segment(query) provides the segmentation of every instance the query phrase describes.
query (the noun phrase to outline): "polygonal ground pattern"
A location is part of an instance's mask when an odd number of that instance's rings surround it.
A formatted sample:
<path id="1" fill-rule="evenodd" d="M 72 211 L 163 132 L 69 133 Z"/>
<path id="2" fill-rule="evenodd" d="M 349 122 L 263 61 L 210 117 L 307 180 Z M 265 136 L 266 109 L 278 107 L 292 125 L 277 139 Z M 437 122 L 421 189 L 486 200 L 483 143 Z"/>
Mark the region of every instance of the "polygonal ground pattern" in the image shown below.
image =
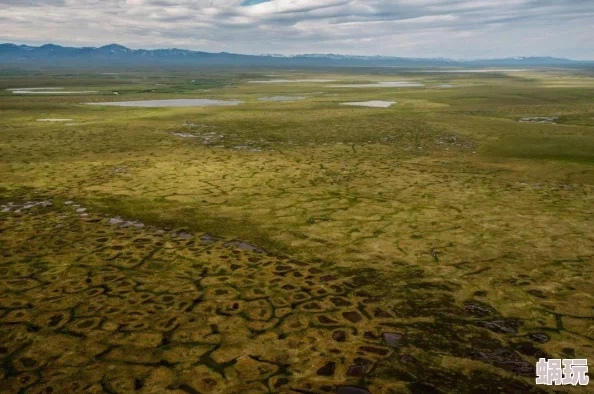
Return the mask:
<path id="1" fill-rule="evenodd" d="M 523 321 L 502 316 L 494 308 L 478 300 L 458 303 L 446 283 L 438 290 L 410 286 L 408 298 L 384 298 L 361 289 L 361 277 L 343 278 L 335 271 L 285 256 L 277 256 L 243 242 L 158 229 L 133 222 L 111 220 L 48 201 L 32 201 L 13 204 L 0 215 L 0 241 L 3 250 L 0 262 L 0 393 L 260 393 L 269 392 L 320 393 L 337 392 L 343 394 L 411 392 L 448 392 L 465 387 L 485 392 L 497 386 L 504 391 L 539 392 L 533 386 L 534 362 L 548 354 L 539 347 L 564 330 L 561 315 L 557 332 L 522 332 Z M 447 360 L 462 366 L 463 370 L 448 367 Z M 436 365 L 436 357 L 447 362 Z"/>

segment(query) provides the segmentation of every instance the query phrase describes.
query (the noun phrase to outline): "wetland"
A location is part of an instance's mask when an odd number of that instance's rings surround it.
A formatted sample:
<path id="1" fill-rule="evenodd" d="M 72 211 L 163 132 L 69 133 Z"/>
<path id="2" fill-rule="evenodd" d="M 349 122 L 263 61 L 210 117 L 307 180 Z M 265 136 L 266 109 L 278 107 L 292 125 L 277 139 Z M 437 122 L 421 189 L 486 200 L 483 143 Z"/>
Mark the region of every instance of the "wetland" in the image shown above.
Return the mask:
<path id="1" fill-rule="evenodd" d="M 594 70 L 544 69 L 515 72 L 471 70 L 430 73 L 367 68 L 338 70 L 130 70 L 11 72 L 0 76 L 0 393 L 331 393 L 348 394 L 521 392 L 526 393 L 588 392 L 569 386 L 535 386 L 535 363 L 540 358 L 594 358 Z M 12 94 L 16 92 L 85 92 L 84 102 L 75 94 Z M 313 94 L 312 84 L 341 88 Z"/>

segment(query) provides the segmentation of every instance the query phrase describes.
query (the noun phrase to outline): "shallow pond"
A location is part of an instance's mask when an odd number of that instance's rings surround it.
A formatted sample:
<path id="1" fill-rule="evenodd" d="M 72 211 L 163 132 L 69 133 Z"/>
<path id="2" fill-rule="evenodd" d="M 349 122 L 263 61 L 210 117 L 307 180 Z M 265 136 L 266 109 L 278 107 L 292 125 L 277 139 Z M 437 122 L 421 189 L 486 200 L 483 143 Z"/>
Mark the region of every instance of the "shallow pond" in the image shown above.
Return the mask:
<path id="1" fill-rule="evenodd" d="M 370 107 L 379 108 L 387 108 L 391 106 L 397 102 L 389 101 L 371 100 L 373 101 L 359 102 L 353 102 L 341 103 L 341 105 L 356 106 Z"/>

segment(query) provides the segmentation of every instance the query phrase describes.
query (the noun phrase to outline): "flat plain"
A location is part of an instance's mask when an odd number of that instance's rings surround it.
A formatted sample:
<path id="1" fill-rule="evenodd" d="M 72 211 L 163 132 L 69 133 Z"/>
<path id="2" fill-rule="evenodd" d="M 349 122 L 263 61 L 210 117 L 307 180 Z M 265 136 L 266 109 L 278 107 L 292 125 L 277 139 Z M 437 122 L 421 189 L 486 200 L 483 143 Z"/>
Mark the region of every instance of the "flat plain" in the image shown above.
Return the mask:
<path id="1" fill-rule="evenodd" d="M 594 358 L 594 71 L 553 69 L 470 73 L 361 68 L 338 70 L 187 70 L 105 73 L 98 71 L 3 72 L 0 81 L 0 392 L 13 393 L 335 393 L 343 394 L 414 393 L 554 392 L 552 387 L 534 386 L 535 362 L 540 358 Z M 183 99 L 237 101 L 233 106 L 144 108 L 89 105 L 85 103 Z M 395 103 L 384 108 L 340 105 L 370 101 Z M 587 387 L 554 387 L 556 391 L 587 392 Z M 14 94 L 29 87 L 45 94 Z M 296 96 L 299 100 L 261 100 Z"/>

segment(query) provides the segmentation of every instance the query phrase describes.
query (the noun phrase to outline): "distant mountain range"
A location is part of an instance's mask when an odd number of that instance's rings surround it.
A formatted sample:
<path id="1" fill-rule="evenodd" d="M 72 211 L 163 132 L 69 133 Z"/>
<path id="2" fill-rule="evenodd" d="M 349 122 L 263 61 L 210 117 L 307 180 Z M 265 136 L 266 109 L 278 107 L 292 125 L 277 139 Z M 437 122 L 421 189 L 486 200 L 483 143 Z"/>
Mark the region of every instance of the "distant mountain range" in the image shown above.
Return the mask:
<path id="1" fill-rule="evenodd" d="M 375 56 L 354 56 L 330 54 L 274 55 L 247 55 L 222 52 L 214 53 L 177 49 L 160 49 L 154 50 L 132 49 L 116 44 L 107 45 L 102 47 L 66 47 L 50 44 L 37 47 L 7 43 L 0 45 L 0 65 L 9 66 L 52 67 L 95 66 L 130 66 L 139 67 L 162 66 L 166 65 L 177 66 L 283 66 L 291 67 L 300 66 L 316 67 L 347 66 L 358 67 L 362 66 L 375 67 L 492 67 L 567 67 L 594 66 L 594 61 L 579 61 L 550 57 L 520 57 L 497 59 L 469 60 L 458 60 L 439 58 L 414 58 Z"/>

